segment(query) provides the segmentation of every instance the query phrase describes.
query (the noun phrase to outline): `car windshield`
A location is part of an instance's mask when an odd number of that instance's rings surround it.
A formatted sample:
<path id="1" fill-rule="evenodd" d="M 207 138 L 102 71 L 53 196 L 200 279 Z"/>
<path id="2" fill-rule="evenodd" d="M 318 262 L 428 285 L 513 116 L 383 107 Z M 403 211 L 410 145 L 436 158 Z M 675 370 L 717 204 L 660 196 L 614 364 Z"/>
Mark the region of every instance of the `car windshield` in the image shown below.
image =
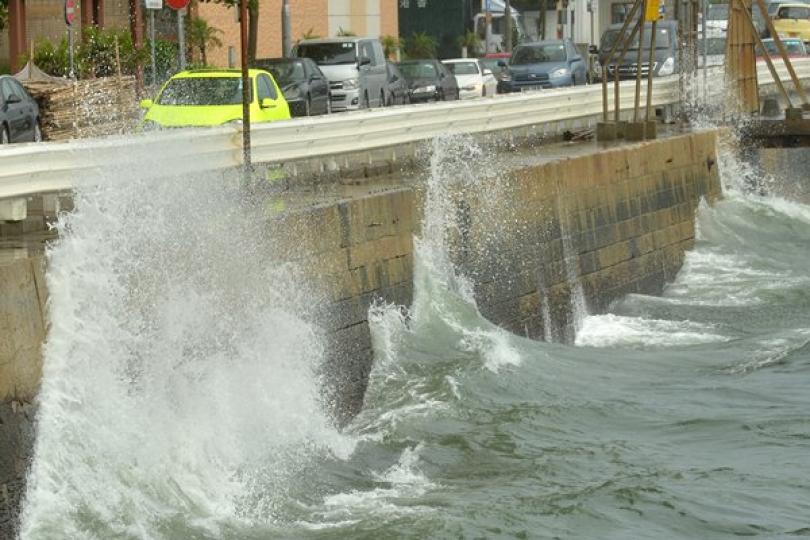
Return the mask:
<path id="1" fill-rule="evenodd" d="M 806 19 L 810 18 L 810 7 L 792 6 L 784 6 L 778 10 L 778 18 L 783 19 Z"/>
<path id="2" fill-rule="evenodd" d="M 159 105 L 186 106 L 234 105 L 242 103 L 242 80 L 238 75 L 231 77 L 192 77 L 171 79 L 166 85 L 158 99 Z M 252 88 L 252 77 L 249 82 Z"/>
<path id="3" fill-rule="evenodd" d="M 656 49 L 666 49 L 670 47 L 671 43 L 671 33 L 669 29 L 659 27 L 656 31 Z M 619 36 L 620 29 L 612 29 L 605 32 L 602 38 L 600 50 L 609 51 Z M 651 26 L 645 25 L 644 40 L 643 49 L 649 49 L 651 44 Z M 638 50 L 639 42 L 639 37 L 637 32 L 633 41 L 628 50 Z M 628 29 L 628 33 L 632 32 Z"/>
<path id="4" fill-rule="evenodd" d="M 407 62 L 398 65 L 399 69 L 405 78 L 410 80 L 419 79 L 437 79 L 437 68 L 430 62 Z"/>
<path id="5" fill-rule="evenodd" d="M 357 62 L 356 46 L 354 42 L 338 42 L 334 43 L 312 43 L 299 45 L 297 52 L 297 56 L 303 58 L 310 58 L 320 65 L 353 64 Z"/>
<path id="6" fill-rule="evenodd" d="M 728 4 L 712 4 L 708 6 L 707 15 L 706 20 L 718 21 L 727 20 L 728 18 L 729 8 Z"/>
<path id="7" fill-rule="evenodd" d="M 479 74 L 478 66 L 477 66 L 476 62 L 449 62 L 444 65 L 449 69 L 449 71 L 455 75 L 475 75 Z"/>
<path id="8" fill-rule="evenodd" d="M 704 42 L 706 45 L 706 54 L 711 55 L 724 55 L 726 48 L 726 39 L 721 37 L 716 38 L 708 38 L 705 42 L 701 39 L 698 43 L 698 54 L 703 54 L 704 50 Z"/>
<path id="9" fill-rule="evenodd" d="M 561 62 L 566 60 L 565 44 L 561 43 L 553 43 L 555 44 L 537 45 L 531 45 L 519 47 L 514 53 L 510 63 L 512 65 L 520 65 L 550 62 Z"/>
<path id="10" fill-rule="evenodd" d="M 802 41 L 797 39 L 782 39 L 782 43 L 784 47 L 789 55 L 806 55 L 806 50 Z M 780 54 L 774 40 L 768 39 L 762 41 L 769 56 L 777 56 Z"/>
<path id="11" fill-rule="evenodd" d="M 257 61 L 258 66 L 270 72 L 276 80 L 278 84 L 283 85 L 293 82 L 302 81 L 306 78 L 303 62 L 299 61 L 277 61 L 267 62 Z"/>

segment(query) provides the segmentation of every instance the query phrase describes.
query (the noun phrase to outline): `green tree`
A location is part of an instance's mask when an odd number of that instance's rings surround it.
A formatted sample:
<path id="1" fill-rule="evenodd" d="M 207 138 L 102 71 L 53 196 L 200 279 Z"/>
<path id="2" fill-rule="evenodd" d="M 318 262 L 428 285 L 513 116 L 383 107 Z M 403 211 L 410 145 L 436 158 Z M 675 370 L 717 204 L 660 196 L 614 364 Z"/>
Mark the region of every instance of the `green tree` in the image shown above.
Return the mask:
<path id="1" fill-rule="evenodd" d="M 437 46 L 437 41 L 431 36 L 423 32 L 415 33 L 410 37 L 405 40 L 405 53 L 407 57 L 416 59 L 419 58 L 431 58 L 435 57 Z"/>
<path id="2" fill-rule="evenodd" d="M 384 54 L 387 59 L 391 59 L 395 57 L 396 53 L 400 46 L 400 41 L 398 37 L 390 35 L 386 35 L 379 38 L 384 50 Z"/>
<path id="3" fill-rule="evenodd" d="M 199 49 L 201 61 L 203 65 L 207 65 L 207 51 L 209 47 L 222 47 L 222 41 L 217 36 L 223 32 L 219 29 L 208 24 L 206 20 L 200 17 L 194 17 L 189 19 L 187 38 L 190 46 Z"/>
<path id="4" fill-rule="evenodd" d="M 4 31 L 7 26 L 8 22 L 8 0 L 0 0 L 0 31 Z"/>
<path id="5" fill-rule="evenodd" d="M 457 41 L 459 47 L 467 49 L 468 56 L 474 57 L 478 55 L 480 48 L 480 41 L 476 33 L 472 31 L 467 31 L 464 35 L 460 36 Z"/>
<path id="6" fill-rule="evenodd" d="M 336 35 L 339 37 L 355 37 L 357 33 L 355 33 L 350 30 L 346 30 L 341 27 L 340 27 Z"/>

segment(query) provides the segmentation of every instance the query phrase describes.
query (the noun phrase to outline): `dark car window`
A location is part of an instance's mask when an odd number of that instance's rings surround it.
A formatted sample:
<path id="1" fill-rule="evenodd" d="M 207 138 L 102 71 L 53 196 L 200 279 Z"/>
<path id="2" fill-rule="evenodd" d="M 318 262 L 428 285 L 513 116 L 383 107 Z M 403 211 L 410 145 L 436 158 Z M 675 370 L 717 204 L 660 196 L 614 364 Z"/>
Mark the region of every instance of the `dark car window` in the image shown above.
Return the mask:
<path id="1" fill-rule="evenodd" d="M 5 78 L 0 81 L 0 88 L 2 89 L 2 93 L 3 101 L 7 101 L 10 96 L 16 94 L 14 88 L 10 79 L 9 78 Z M 24 96 L 17 96 L 21 98 Z"/>
<path id="2" fill-rule="evenodd" d="M 270 72 L 279 84 L 284 85 L 293 82 L 297 82 L 306 80 L 306 75 L 303 61 L 297 60 L 293 61 L 283 61 L 262 63 L 262 68 Z"/>
<path id="3" fill-rule="evenodd" d="M 438 78 L 438 73 L 435 65 L 431 62 L 410 62 L 406 63 L 401 63 L 398 67 L 400 71 L 406 78 L 411 80 L 416 79 L 434 79 Z"/>
<path id="4" fill-rule="evenodd" d="M 258 78 L 258 96 L 260 101 L 267 98 L 274 100 L 277 98 L 276 92 L 274 87 L 269 77 L 265 75 L 260 74 Z"/>
<path id="5" fill-rule="evenodd" d="M 511 65 L 519 65 L 552 62 L 560 62 L 566 60 L 565 44 L 561 43 L 552 43 L 554 44 L 523 46 L 518 48 L 515 52 L 512 58 Z"/>
<path id="6" fill-rule="evenodd" d="M 810 19 L 810 8 L 801 7 L 797 6 L 787 6 L 780 9 L 777 16 L 781 19 Z"/>
<path id="7" fill-rule="evenodd" d="M 312 43 L 299 45 L 297 51 L 297 56 L 311 59 L 320 65 L 352 64 L 357 61 L 357 57 L 355 43 L 351 42 L 339 42 L 335 43 Z"/>
<path id="8" fill-rule="evenodd" d="M 171 79 L 166 85 L 158 100 L 158 104 L 176 106 L 197 105 L 201 106 L 210 105 L 233 105 L 242 103 L 242 82 L 240 77 L 195 77 L 191 78 L 183 78 Z"/>
<path id="9" fill-rule="evenodd" d="M 371 60 L 372 64 L 376 64 L 376 60 L 374 54 L 372 46 L 370 42 L 362 42 L 360 46 L 360 56 L 365 57 Z"/>
<path id="10" fill-rule="evenodd" d="M 671 42 L 671 33 L 669 29 L 658 27 L 656 31 L 656 49 L 665 49 L 670 48 Z M 600 49 L 604 51 L 609 51 L 619 36 L 620 29 L 613 29 L 605 31 L 601 41 Z M 649 49 L 651 44 L 651 27 L 645 26 L 643 49 Z M 632 43 L 627 50 L 638 50 L 639 36 L 637 32 Z"/>

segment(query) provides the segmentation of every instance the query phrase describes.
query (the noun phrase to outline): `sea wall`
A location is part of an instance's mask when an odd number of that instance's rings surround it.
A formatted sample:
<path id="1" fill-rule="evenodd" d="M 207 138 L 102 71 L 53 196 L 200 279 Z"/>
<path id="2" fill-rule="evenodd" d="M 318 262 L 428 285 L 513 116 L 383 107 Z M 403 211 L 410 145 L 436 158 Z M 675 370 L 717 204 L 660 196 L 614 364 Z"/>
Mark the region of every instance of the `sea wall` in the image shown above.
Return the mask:
<path id="1" fill-rule="evenodd" d="M 476 300 L 482 313 L 492 321 L 523 336 L 571 341 L 579 302 L 592 312 L 604 311 L 614 299 L 631 292 L 655 294 L 679 271 L 686 250 L 694 244 L 694 213 L 701 199 L 712 201 L 721 195 L 714 131 L 681 135 L 630 145 L 588 149 L 566 157 L 550 157 L 504 172 L 496 205 L 487 199 L 488 189 L 452 193 L 458 231 L 450 251 L 458 270 L 474 278 Z M 320 320 L 328 338 L 330 355 L 324 374 L 338 422 L 349 418 L 360 409 L 373 357 L 367 310 L 376 299 L 409 306 L 413 295 L 414 240 L 422 220 L 424 191 L 417 185 L 379 185 L 273 217 L 272 231 L 290 258 L 301 262 L 324 307 Z M 0 538 L 7 531 L 18 504 L 32 441 L 32 409 L 41 368 L 40 350 L 45 331 L 45 295 L 41 256 L 0 266 L 0 476 Z"/>

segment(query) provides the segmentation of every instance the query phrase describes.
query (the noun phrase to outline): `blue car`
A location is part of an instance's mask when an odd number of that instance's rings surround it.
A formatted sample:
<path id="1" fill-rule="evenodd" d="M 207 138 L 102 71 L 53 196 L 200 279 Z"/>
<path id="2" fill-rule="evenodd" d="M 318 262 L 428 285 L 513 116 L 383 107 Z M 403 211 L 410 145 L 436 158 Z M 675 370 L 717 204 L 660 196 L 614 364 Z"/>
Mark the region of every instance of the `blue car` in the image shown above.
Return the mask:
<path id="1" fill-rule="evenodd" d="M 526 89 L 543 89 L 585 84 L 587 77 L 587 63 L 580 54 L 570 39 L 551 40 L 522 44 L 514 50 L 508 66 L 501 79 L 504 91 L 511 92 L 517 92 Z"/>

